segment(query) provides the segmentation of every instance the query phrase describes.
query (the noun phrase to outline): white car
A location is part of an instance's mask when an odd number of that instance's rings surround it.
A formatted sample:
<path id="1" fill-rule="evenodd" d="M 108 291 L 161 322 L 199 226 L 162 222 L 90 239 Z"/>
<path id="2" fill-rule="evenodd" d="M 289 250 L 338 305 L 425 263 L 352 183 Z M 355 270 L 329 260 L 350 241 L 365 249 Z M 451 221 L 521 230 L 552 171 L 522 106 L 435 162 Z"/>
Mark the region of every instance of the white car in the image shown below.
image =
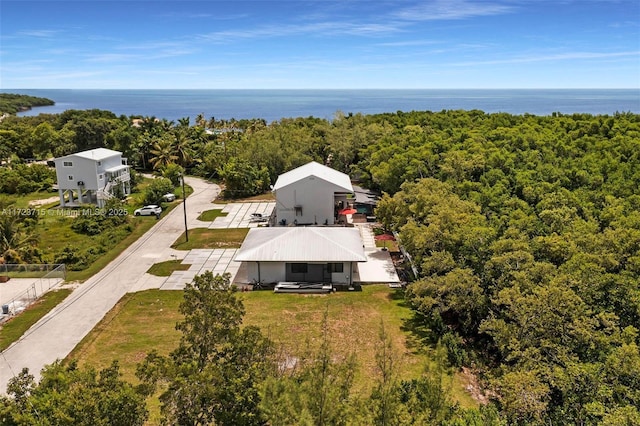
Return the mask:
<path id="1" fill-rule="evenodd" d="M 160 215 L 162 211 L 162 207 L 155 205 L 147 205 L 134 211 L 134 216 Z"/>
<path id="2" fill-rule="evenodd" d="M 175 200 L 177 198 L 175 194 L 171 193 L 168 193 L 164 195 L 163 194 L 162 199 L 167 202 L 171 202 Z"/>

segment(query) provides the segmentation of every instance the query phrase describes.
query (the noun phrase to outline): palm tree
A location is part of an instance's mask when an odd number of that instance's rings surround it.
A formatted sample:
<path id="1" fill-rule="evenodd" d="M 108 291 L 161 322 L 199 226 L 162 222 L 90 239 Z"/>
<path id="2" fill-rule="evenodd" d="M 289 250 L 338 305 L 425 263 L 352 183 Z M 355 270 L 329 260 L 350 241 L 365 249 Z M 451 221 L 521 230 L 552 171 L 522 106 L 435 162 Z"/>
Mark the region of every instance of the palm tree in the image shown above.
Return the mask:
<path id="1" fill-rule="evenodd" d="M 145 134 L 152 135 L 156 134 L 159 127 L 159 120 L 154 116 L 144 116 L 140 122 L 140 128 Z"/>
<path id="2" fill-rule="evenodd" d="M 12 263 L 20 263 L 20 253 L 31 247 L 37 240 L 36 236 L 27 233 L 24 228 L 19 216 L 7 214 L 8 215 L 0 215 L 0 256 L 2 262 L 9 261 Z"/>
<path id="3" fill-rule="evenodd" d="M 190 118 L 188 117 L 184 117 L 179 119 L 178 120 L 178 127 L 187 128 L 190 126 Z"/>
<path id="4" fill-rule="evenodd" d="M 172 144 L 174 149 L 175 154 L 177 158 L 177 162 L 184 167 L 191 163 L 192 159 L 192 151 L 191 146 L 192 140 L 184 129 L 178 129 L 174 134 L 174 139 Z"/>
<path id="5" fill-rule="evenodd" d="M 197 115 L 195 121 L 196 126 L 204 128 L 205 126 L 206 128 L 207 121 L 203 113 L 201 113 Z"/>
<path id="6" fill-rule="evenodd" d="M 150 162 L 153 166 L 154 169 L 160 169 L 168 165 L 176 162 L 180 158 L 174 153 L 175 149 L 172 143 L 169 139 L 163 138 L 158 141 L 154 144 L 154 148 L 150 152 L 153 156 L 150 160 Z"/>
<path id="7" fill-rule="evenodd" d="M 174 125 L 174 121 L 169 120 L 165 119 L 162 119 L 159 123 L 159 128 L 165 133 L 171 130 L 171 129 Z"/>

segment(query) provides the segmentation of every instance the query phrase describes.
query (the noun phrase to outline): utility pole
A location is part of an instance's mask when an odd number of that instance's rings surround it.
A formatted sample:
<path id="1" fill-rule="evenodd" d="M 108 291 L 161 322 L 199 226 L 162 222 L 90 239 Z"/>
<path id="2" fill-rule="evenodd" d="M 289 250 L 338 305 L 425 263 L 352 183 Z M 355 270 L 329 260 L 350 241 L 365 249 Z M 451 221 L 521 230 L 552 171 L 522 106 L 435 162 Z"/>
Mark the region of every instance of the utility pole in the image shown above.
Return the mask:
<path id="1" fill-rule="evenodd" d="M 185 187 L 184 174 L 182 174 L 181 177 L 182 184 L 183 200 L 184 220 L 186 242 L 188 242 L 188 231 L 187 222 L 186 201 L 186 194 Z"/>

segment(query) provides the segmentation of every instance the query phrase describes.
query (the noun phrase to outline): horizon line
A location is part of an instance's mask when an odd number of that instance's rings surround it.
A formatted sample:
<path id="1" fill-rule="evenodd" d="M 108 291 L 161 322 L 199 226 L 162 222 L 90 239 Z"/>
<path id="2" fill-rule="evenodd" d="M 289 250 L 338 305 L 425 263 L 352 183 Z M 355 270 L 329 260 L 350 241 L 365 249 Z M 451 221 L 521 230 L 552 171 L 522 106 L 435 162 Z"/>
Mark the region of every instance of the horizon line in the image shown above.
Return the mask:
<path id="1" fill-rule="evenodd" d="M 429 87 L 386 88 L 378 87 L 364 88 L 130 88 L 126 87 L 118 88 L 55 88 L 40 87 L 36 88 L 0 88 L 0 92 L 11 90 L 100 90 L 104 91 L 109 90 L 202 90 L 227 90 L 231 91 L 248 90 L 307 90 L 321 91 L 325 90 L 330 91 L 339 91 L 352 90 L 356 91 L 365 90 L 636 90 L 640 91 L 640 87 L 535 87 L 508 87 L 480 88 L 466 87 L 468 88 L 452 87 L 428 88 Z"/>

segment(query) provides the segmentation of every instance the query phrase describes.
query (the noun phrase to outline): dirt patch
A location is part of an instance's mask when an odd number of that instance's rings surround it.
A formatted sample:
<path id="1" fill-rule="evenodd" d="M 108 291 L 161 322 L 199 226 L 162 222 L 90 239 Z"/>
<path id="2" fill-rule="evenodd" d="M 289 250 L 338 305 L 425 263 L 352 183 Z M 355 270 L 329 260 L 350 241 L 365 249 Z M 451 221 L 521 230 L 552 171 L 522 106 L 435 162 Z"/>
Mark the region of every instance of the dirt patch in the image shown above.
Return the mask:
<path id="1" fill-rule="evenodd" d="M 472 397 L 475 400 L 479 403 L 485 405 L 489 403 L 489 396 L 487 392 L 482 388 L 480 384 L 476 373 L 471 369 L 467 367 L 463 367 L 460 375 L 462 379 L 462 383 L 466 390 Z"/>
<path id="2" fill-rule="evenodd" d="M 37 207 L 45 205 L 54 203 L 58 201 L 59 201 L 59 196 L 54 196 L 44 199 L 33 200 L 29 202 L 29 206 L 33 207 Z"/>

